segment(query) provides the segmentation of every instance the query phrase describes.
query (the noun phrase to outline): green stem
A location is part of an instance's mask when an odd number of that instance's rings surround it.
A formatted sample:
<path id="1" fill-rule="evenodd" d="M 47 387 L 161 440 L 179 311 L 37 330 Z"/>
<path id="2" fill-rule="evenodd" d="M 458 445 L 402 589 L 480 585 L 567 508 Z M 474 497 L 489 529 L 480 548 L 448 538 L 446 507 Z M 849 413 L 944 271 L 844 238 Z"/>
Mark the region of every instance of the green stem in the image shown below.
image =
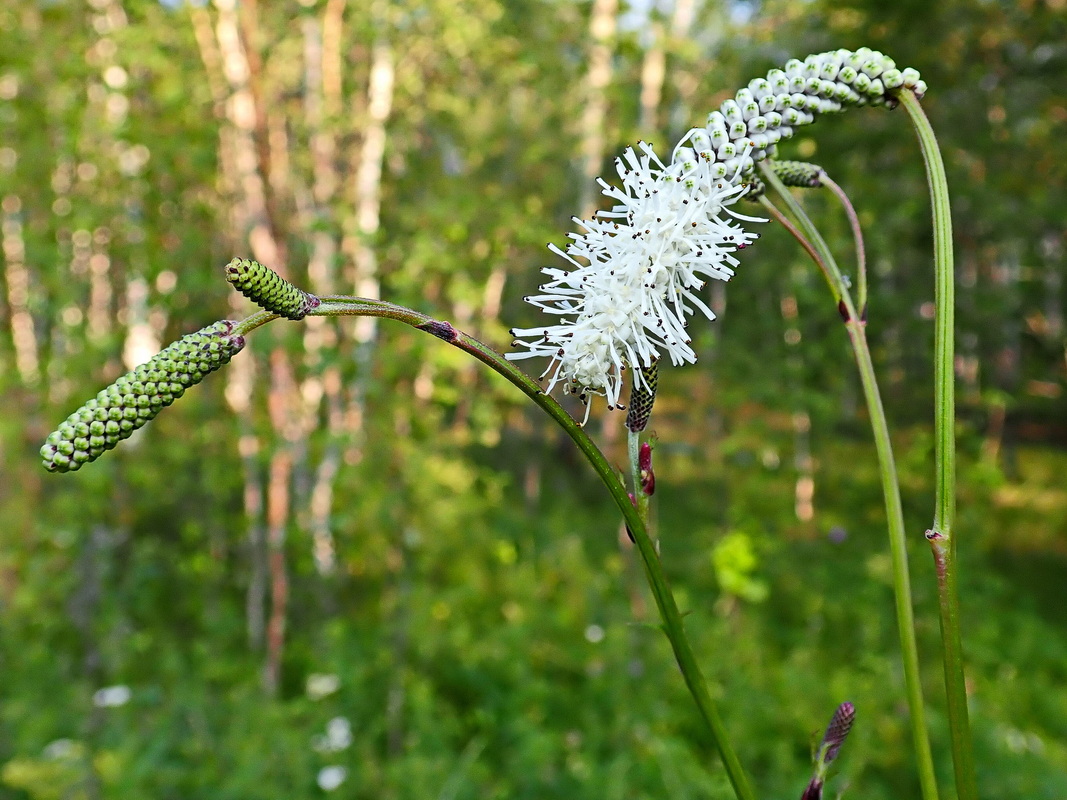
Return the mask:
<path id="1" fill-rule="evenodd" d="M 451 324 L 388 302 L 341 296 L 320 297 L 323 303 L 308 316 L 372 316 L 397 320 L 434 335 L 468 353 L 504 377 L 529 397 L 561 426 L 584 454 L 607 488 L 633 535 L 644 564 L 652 593 L 663 622 L 663 627 L 685 681 L 719 753 L 738 800 L 756 800 L 748 779 L 732 747 L 684 628 L 683 620 L 661 562 L 641 516 L 631 503 L 626 489 L 605 457 L 579 424 L 533 380 L 490 347 L 454 328 Z"/>
<path id="2" fill-rule="evenodd" d="M 278 315 L 268 311 L 262 310 L 239 322 L 235 327 L 233 331 L 233 335 L 245 336 L 249 333 L 278 318 Z"/>
<path id="3" fill-rule="evenodd" d="M 759 165 L 763 177 L 769 190 L 773 190 L 803 229 L 803 235 L 792 225 L 785 226 L 798 240 L 822 271 L 836 302 L 847 304 L 854 312 L 847 288 L 847 283 L 827 245 L 801 206 L 770 167 L 764 162 Z M 766 205 L 773 207 L 768 197 Z"/>
<path id="4" fill-rule="evenodd" d="M 640 439 L 640 432 L 633 431 L 627 428 L 627 451 L 630 470 L 631 484 L 635 500 L 639 501 L 640 491 L 640 474 L 639 461 Z M 646 516 L 642 513 L 642 518 L 647 520 Z"/>
<path id="5" fill-rule="evenodd" d="M 812 260 L 819 268 L 838 301 L 838 285 L 824 262 L 813 246 L 790 220 L 776 207 L 764 193 L 759 197 L 759 201 L 768 213 L 792 235 L 793 235 Z"/>
<path id="6" fill-rule="evenodd" d="M 978 793 L 964 674 L 957 579 L 957 552 L 955 532 L 954 333 L 954 275 L 952 227 L 947 178 L 935 135 L 917 99 L 912 92 L 905 90 L 900 93 L 901 103 L 908 113 L 918 136 L 926 169 L 932 205 L 935 272 L 935 459 L 936 491 L 933 529 L 928 533 L 937 571 L 941 632 L 951 742 L 957 793 L 960 800 L 976 800 Z"/>
<path id="7" fill-rule="evenodd" d="M 768 185 L 788 208 L 803 230 L 807 248 L 819 254 L 817 261 L 827 276 L 847 329 L 858 367 L 874 435 L 885 502 L 893 574 L 894 596 L 913 737 L 921 789 L 924 800 L 937 800 L 938 794 L 931 747 L 925 719 L 907 554 L 905 529 L 897 474 L 887 422 L 865 333 L 865 323 L 858 314 L 839 268 L 825 241 L 803 209 L 771 170 L 764 168 L 763 173 Z"/>
<path id="8" fill-rule="evenodd" d="M 644 522 L 649 536 L 653 536 L 649 515 L 650 499 L 642 490 L 640 465 L 639 461 L 641 433 L 633 431 L 627 428 L 627 450 L 631 476 L 631 484 L 633 496 L 636 503 L 638 513 Z"/>
<path id="9" fill-rule="evenodd" d="M 847 195 L 838 184 L 834 181 L 823 171 L 819 179 L 838 199 L 844 209 L 852 231 L 856 253 L 857 273 L 857 284 L 858 308 L 863 319 L 865 319 L 868 299 L 868 290 L 866 256 L 863 236 L 857 213 Z"/>
<path id="10" fill-rule="evenodd" d="M 631 469 L 631 476 L 635 491 L 639 484 L 639 470 L 638 461 L 640 441 L 640 433 L 627 429 L 627 433 L 628 457 Z"/>

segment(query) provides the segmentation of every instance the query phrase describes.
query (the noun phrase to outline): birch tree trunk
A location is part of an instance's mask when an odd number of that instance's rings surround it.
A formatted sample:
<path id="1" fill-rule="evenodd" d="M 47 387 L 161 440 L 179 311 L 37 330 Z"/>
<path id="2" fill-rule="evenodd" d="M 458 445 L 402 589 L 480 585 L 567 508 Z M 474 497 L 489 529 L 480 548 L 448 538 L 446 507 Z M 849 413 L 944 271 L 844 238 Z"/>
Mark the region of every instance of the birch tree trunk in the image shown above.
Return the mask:
<path id="1" fill-rule="evenodd" d="M 345 0 L 329 0 L 321 20 L 310 15 L 304 20 L 304 110 L 312 162 L 312 189 L 297 196 L 306 237 L 312 242 L 308 270 L 311 290 L 318 295 L 336 292 L 335 265 L 339 248 L 332 213 L 341 184 L 337 168 L 338 148 L 335 127 L 340 117 L 342 91 L 340 50 L 342 38 Z M 334 482 L 339 471 L 344 418 L 341 374 L 336 360 L 327 356 L 337 350 L 336 321 L 313 316 L 307 319 L 304 340 L 308 374 L 301 388 L 303 398 L 316 398 L 315 408 L 306 408 L 309 418 L 317 414 L 318 398 L 324 398 L 327 406 L 327 440 L 322 457 L 314 469 L 308 507 L 314 561 L 320 574 L 332 574 L 336 564 L 336 550 L 330 526 Z"/>
<path id="2" fill-rule="evenodd" d="M 5 283 L 7 290 L 8 314 L 16 367 L 23 384 L 33 387 L 39 379 L 39 350 L 32 315 L 29 309 L 31 278 L 25 259 L 25 245 L 21 218 L 22 202 L 18 194 L 9 194 L 0 201 L 2 212 L 2 246 L 4 261 Z"/>
<path id="3" fill-rule="evenodd" d="M 251 411 L 251 399 L 255 374 L 255 360 L 247 353 L 244 358 L 235 359 L 226 372 L 225 398 L 237 418 L 243 486 L 242 496 L 247 528 L 246 532 L 249 575 L 246 593 L 246 628 L 250 647 L 254 650 L 261 650 L 265 644 L 267 563 L 265 530 L 263 520 L 265 491 L 259 467 L 259 454 L 263 446 L 254 428 Z M 214 102 L 214 113 L 220 121 L 218 154 L 219 164 L 219 194 L 230 201 L 232 231 L 243 230 L 237 203 L 240 186 L 236 161 L 233 128 L 226 123 L 229 88 L 223 72 L 223 59 L 209 13 L 205 7 L 188 4 L 188 8 L 195 36 Z M 240 317 L 243 300 L 234 293 L 230 300 L 233 316 Z"/>
<path id="4" fill-rule="evenodd" d="M 676 48 L 688 38 L 695 17 L 696 0 L 674 0 L 669 29 L 661 22 L 654 18 L 655 9 L 651 10 L 650 41 L 642 60 L 639 127 L 643 135 L 650 136 L 660 132 L 661 104 L 666 77 L 669 51 Z M 683 104 L 687 106 L 695 84 L 688 72 L 678 68 L 674 80 Z"/>
<path id="5" fill-rule="evenodd" d="M 284 182 L 284 170 L 272 170 L 272 152 L 284 154 L 284 136 L 266 114 L 259 84 L 260 63 L 253 49 L 246 45 L 256 40 L 255 3 L 243 5 L 244 19 L 239 18 L 236 0 L 214 0 L 218 14 L 214 32 L 226 94 L 224 133 L 220 133 L 220 150 L 230 152 L 220 159 L 224 168 L 231 168 L 235 191 L 231 208 L 232 227 L 235 243 L 247 239 L 255 259 L 283 275 L 288 273 L 286 248 L 270 202 L 270 178 Z M 254 539 L 263 532 L 257 520 L 250 520 L 251 558 L 267 552 L 271 608 L 265 628 L 267 649 L 263 685 L 269 694 L 278 691 L 284 644 L 285 621 L 289 593 L 284 551 L 286 529 L 291 511 L 291 490 L 294 441 L 300 437 L 276 412 L 271 414 L 275 437 L 269 458 L 267 491 L 265 498 L 267 547 Z M 282 395 L 295 392 L 295 382 L 287 379 L 290 372 L 284 351 L 277 346 L 270 356 L 269 408 L 293 408 L 291 398 Z M 263 635 L 261 604 L 257 595 L 263 591 L 262 565 L 253 563 L 249 588 L 249 637 L 254 642 Z M 246 459 L 246 508 L 257 513 L 257 487 L 248 485 L 250 473 L 258 471 L 258 460 Z M 212 68 L 213 54 L 201 43 L 206 67 Z M 245 452 L 256 452 L 259 448 L 249 446 Z"/>
<path id="6" fill-rule="evenodd" d="M 640 76 L 640 104 L 639 127 L 642 136 L 651 138 L 659 132 L 659 113 L 666 73 L 667 58 L 664 26 L 658 20 L 653 20 L 649 28 L 650 42 L 644 54 Z"/>
<path id="7" fill-rule="evenodd" d="M 606 146 L 605 121 L 608 107 L 607 90 L 613 74 L 612 63 L 617 26 L 618 0 L 594 0 L 591 13 L 589 30 L 591 43 L 588 56 L 588 68 L 585 80 L 585 95 L 580 124 L 580 144 L 582 179 L 579 207 L 583 217 L 587 217 L 595 210 L 597 190 L 595 179 L 600 174 Z"/>
<path id="8" fill-rule="evenodd" d="M 380 224 L 381 180 L 386 139 L 386 125 L 392 108 L 395 73 L 394 55 L 391 46 L 384 41 L 379 41 L 372 47 L 370 77 L 367 92 L 366 119 L 363 130 L 363 140 L 353 165 L 355 176 L 353 191 L 354 217 L 342 245 L 344 251 L 352 260 L 354 293 L 359 296 L 375 299 L 380 298 L 380 281 L 374 243 Z M 365 317 L 358 319 L 355 325 L 355 339 L 361 345 L 368 345 L 374 338 L 377 330 L 375 318 Z"/>

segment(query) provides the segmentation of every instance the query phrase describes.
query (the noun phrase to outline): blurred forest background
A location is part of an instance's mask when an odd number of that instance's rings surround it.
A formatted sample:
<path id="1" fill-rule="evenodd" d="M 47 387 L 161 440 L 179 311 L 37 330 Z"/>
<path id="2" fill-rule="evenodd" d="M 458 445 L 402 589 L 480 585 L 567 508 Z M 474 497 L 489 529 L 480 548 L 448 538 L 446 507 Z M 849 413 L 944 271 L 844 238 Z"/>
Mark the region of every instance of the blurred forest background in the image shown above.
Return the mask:
<path id="1" fill-rule="evenodd" d="M 506 351 L 509 326 L 539 324 L 523 300 L 577 215 L 597 205 L 594 179 L 624 147 L 645 137 L 663 150 L 751 78 L 813 51 L 870 45 L 921 71 L 949 170 L 957 237 L 961 593 L 980 786 L 985 797 L 1067 797 L 1067 425 L 1065 309 L 1067 2 L 752 0 L 334 0 L 201 2 L 6 0 L 0 8 L 0 403 L 0 798 L 412 798 L 698 799 L 732 796 L 679 677 L 610 499 L 570 444 L 508 385 L 440 341 L 390 323 L 279 322 L 251 336 L 249 349 L 119 449 L 72 476 L 46 475 L 36 453 L 46 434 L 95 391 L 178 336 L 251 309 L 222 279 L 231 256 L 255 257 L 313 291 L 378 295 L 438 316 Z M 854 701 L 859 717 L 832 790 L 868 800 L 917 796 L 892 603 L 883 506 L 871 436 L 844 330 L 820 277 L 784 232 L 768 224 L 732 282 L 710 287 L 719 321 L 695 326 L 700 364 L 663 372 L 656 414 L 659 525 L 664 559 L 735 744 L 762 798 L 798 797 L 808 777 L 812 744 L 838 702 Z M 848 191 L 864 220 L 873 281 L 869 331 L 901 465 L 926 692 L 942 787 L 951 789 L 932 562 L 921 534 L 932 518 L 932 260 L 929 206 L 919 149 L 904 113 L 862 108 L 803 129 L 781 152 L 820 163 Z M 833 201 L 804 197 L 845 264 L 852 253 L 846 222 Z M 590 424 L 617 459 L 622 417 L 599 406 Z"/>

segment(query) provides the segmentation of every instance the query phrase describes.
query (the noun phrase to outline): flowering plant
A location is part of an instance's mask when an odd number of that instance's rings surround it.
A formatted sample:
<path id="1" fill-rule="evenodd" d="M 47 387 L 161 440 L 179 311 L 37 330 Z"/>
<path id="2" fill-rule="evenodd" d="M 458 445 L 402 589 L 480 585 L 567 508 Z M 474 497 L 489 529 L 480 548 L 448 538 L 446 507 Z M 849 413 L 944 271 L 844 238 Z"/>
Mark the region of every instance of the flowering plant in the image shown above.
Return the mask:
<path id="1" fill-rule="evenodd" d="M 733 210 L 740 197 L 753 198 L 793 234 L 823 272 L 854 349 L 873 427 L 885 494 L 897 613 L 918 771 L 924 800 L 936 800 L 937 790 L 920 686 L 899 492 L 887 428 L 865 334 L 867 300 L 862 241 L 856 216 L 842 190 L 817 166 L 777 160 L 779 143 L 822 114 L 865 105 L 904 106 L 917 131 L 927 168 L 933 202 L 937 276 L 936 347 L 937 500 L 933 524 L 927 536 L 938 572 L 948 712 L 958 797 L 971 800 L 977 796 L 964 690 L 955 579 L 951 225 L 944 171 L 934 137 L 918 102 L 927 88 L 914 69 L 899 70 L 885 54 L 862 48 L 827 52 L 792 62 L 753 81 L 708 116 L 705 126 L 688 131 L 665 163 L 646 142 L 625 151 L 615 164 L 621 186 L 599 182 L 612 207 L 582 221 L 567 248 L 550 247 L 567 265 L 543 270 L 549 279 L 528 302 L 554 319 L 553 323 L 512 330 L 519 351 L 505 356 L 445 322 L 385 301 L 359 297 L 310 295 L 256 262 L 236 259 L 226 268 L 227 279 L 263 310 L 239 322 L 221 321 L 179 340 L 75 411 L 47 440 L 41 451 L 46 469 L 55 472 L 73 471 L 103 455 L 212 371 L 226 364 L 244 345 L 246 335 L 275 319 L 320 316 L 369 316 L 401 321 L 463 350 L 507 378 L 560 425 L 587 458 L 616 503 L 639 552 L 673 652 L 738 798 L 752 800 L 754 791 L 718 715 L 648 528 L 648 503 L 655 490 L 652 446 L 640 438 L 651 413 L 662 356 L 679 366 L 697 361 L 686 327 L 695 313 L 715 318 L 701 294 L 707 280 L 729 280 L 739 263 L 736 254 L 758 238 L 742 224 L 765 221 Z M 627 421 L 632 492 L 576 421 L 549 394 L 557 385 L 587 401 L 590 394 L 605 396 L 609 409 L 620 408 L 626 375 L 632 376 Z M 820 235 L 786 187 L 827 187 L 841 198 L 857 236 L 858 299 Z M 847 702 L 838 708 L 816 757 L 816 771 L 803 797 L 820 798 L 828 764 L 836 758 L 856 714 Z M 511 362 L 532 357 L 548 357 L 545 388 L 517 369 Z M 330 773 L 319 785 L 343 782 L 343 773 Z"/>

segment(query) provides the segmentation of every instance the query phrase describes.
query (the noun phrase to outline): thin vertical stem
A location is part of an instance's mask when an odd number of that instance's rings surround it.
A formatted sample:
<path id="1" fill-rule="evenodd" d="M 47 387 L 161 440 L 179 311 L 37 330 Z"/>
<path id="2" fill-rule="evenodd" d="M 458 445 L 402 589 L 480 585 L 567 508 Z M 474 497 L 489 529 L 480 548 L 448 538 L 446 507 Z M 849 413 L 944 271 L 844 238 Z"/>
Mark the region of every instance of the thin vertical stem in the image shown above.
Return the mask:
<path id="1" fill-rule="evenodd" d="M 831 190 L 841 203 L 846 213 L 853 235 L 856 252 L 857 272 L 857 286 L 858 308 L 861 318 L 865 318 L 868 299 L 868 289 L 866 256 L 863 236 L 857 213 L 847 195 L 836 182 L 823 172 L 820 178 L 821 183 Z"/>
<path id="2" fill-rule="evenodd" d="M 964 674 L 957 579 L 957 552 L 955 530 L 954 333 L 954 267 L 951 214 L 946 173 L 934 133 L 917 99 L 911 91 L 901 91 L 900 99 L 916 130 L 925 163 L 932 204 L 935 272 L 935 457 L 936 491 L 933 529 L 928 533 L 937 571 L 941 630 L 951 742 L 957 793 L 960 800 L 976 800 L 978 793 Z"/>
<path id="3" fill-rule="evenodd" d="M 650 496 L 643 491 L 640 462 L 640 454 L 641 432 L 631 430 L 627 425 L 627 453 L 631 476 L 631 484 L 633 501 L 650 537 L 654 536 L 650 521 Z M 658 539 L 653 538 L 658 553 L 660 552 Z"/>
<path id="4" fill-rule="evenodd" d="M 619 7 L 618 0 L 593 0 L 589 23 L 589 38 L 588 65 L 584 83 L 582 111 L 579 123 L 582 173 L 586 179 L 582 181 L 578 206 L 583 216 L 589 216 L 595 209 L 595 178 L 600 172 L 604 155 L 606 138 L 605 123 L 608 113 L 608 103 L 607 90 L 611 82 L 613 71 L 614 40 L 616 35 Z"/>
<path id="5" fill-rule="evenodd" d="M 915 751 L 923 800 L 937 800 L 938 794 L 931 747 L 925 719 L 907 554 L 905 529 L 897 474 L 887 422 L 865 333 L 865 324 L 858 314 L 839 268 L 825 241 L 801 207 L 771 169 L 763 169 L 762 174 L 768 185 L 789 209 L 799 224 L 807 243 L 805 249 L 818 253 L 817 262 L 829 281 L 847 330 L 857 363 L 872 426 L 884 494 L 892 565 L 895 605 Z"/>
<path id="6" fill-rule="evenodd" d="M 637 497 L 639 491 L 640 483 L 639 453 L 640 441 L 640 432 L 627 429 L 628 459 L 631 472 L 631 480 L 635 498 Z"/>

